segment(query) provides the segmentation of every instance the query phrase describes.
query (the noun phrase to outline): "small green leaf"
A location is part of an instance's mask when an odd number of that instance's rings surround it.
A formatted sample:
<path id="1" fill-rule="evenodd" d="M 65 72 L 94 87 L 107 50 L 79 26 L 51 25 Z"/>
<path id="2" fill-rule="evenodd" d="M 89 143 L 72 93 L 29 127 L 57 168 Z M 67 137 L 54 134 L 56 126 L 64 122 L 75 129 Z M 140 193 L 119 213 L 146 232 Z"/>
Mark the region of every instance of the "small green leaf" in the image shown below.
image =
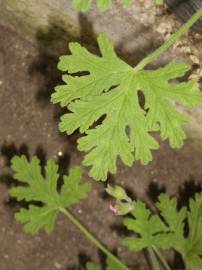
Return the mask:
<path id="1" fill-rule="evenodd" d="M 171 198 L 166 194 L 161 194 L 159 197 L 158 201 L 155 206 L 159 209 L 161 215 L 165 221 L 168 226 L 169 230 L 173 233 L 170 237 L 170 242 L 172 246 L 174 246 L 177 251 L 182 253 L 184 249 L 185 242 L 184 235 L 184 221 L 186 218 L 187 213 L 187 209 L 183 206 L 178 212 L 177 207 L 177 202 L 176 198 Z"/>
<path id="2" fill-rule="evenodd" d="M 68 207 L 77 203 L 82 199 L 86 197 L 91 188 L 90 184 L 81 184 L 80 182 L 82 174 L 80 167 L 76 167 L 70 170 L 69 175 L 63 177 L 64 182 L 60 192 L 57 191 L 58 171 L 58 167 L 53 160 L 48 160 L 45 170 L 46 176 L 44 177 L 41 172 L 41 168 L 37 157 L 33 157 L 30 163 L 24 155 L 20 157 L 16 156 L 11 161 L 15 179 L 22 183 L 27 184 L 20 187 L 15 187 L 10 190 L 10 195 L 19 201 L 24 200 L 30 203 L 28 210 L 23 208 L 16 214 L 16 218 L 20 223 L 25 224 L 24 227 L 25 232 L 33 234 L 37 233 L 40 229 L 44 229 L 49 234 L 54 228 L 55 220 L 60 209 Z M 33 201 L 42 203 L 43 207 L 32 205 Z"/>
<path id="3" fill-rule="evenodd" d="M 109 185 L 108 185 L 106 189 L 106 192 L 110 195 L 116 199 L 121 201 L 122 200 L 126 200 L 124 201 L 130 202 L 132 201 L 130 197 L 127 194 L 125 190 L 121 187 L 117 185 L 114 187 L 113 187 Z"/>
<path id="4" fill-rule="evenodd" d="M 112 211 L 117 215 L 125 215 L 132 211 L 134 209 L 135 205 L 135 201 L 132 201 L 130 197 L 127 195 L 125 190 L 121 187 L 117 185 L 114 187 L 108 185 L 106 189 L 106 192 L 110 195 L 116 199 L 116 203 L 114 207 L 112 205 Z"/>
<path id="5" fill-rule="evenodd" d="M 168 228 L 166 226 L 159 217 L 158 215 L 152 215 L 151 210 L 147 209 L 144 203 L 140 201 L 137 201 L 134 209 L 131 213 L 133 216 L 133 218 L 128 218 L 124 219 L 124 225 L 129 229 L 127 230 L 132 230 L 140 236 L 139 238 L 131 237 L 125 238 L 122 243 L 127 246 L 131 250 L 135 251 L 139 251 L 147 247 L 158 246 L 156 247 L 163 248 L 169 245 L 170 239 L 169 241 L 170 235 L 168 232 Z"/>

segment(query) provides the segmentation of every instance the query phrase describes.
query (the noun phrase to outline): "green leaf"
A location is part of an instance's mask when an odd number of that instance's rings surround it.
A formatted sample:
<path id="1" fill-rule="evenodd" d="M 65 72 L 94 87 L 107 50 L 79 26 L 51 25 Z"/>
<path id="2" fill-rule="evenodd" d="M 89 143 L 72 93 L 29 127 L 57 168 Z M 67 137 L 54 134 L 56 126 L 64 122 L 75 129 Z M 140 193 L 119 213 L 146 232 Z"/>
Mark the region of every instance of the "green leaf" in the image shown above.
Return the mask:
<path id="1" fill-rule="evenodd" d="M 202 95 L 193 82 L 182 82 L 184 83 L 173 82 L 173 79 L 183 76 L 189 69 L 188 65 L 172 62 L 165 66 L 156 70 L 136 70 L 120 59 L 116 54 L 111 43 L 104 34 L 100 34 L 98 38 L 98 42 L 101 53 L 101 57 L 92 54 L 78 43 L 69 43 L 71 55 L 60 57 L 58 68 L 70 74 L 62 76 L 65 84 L 56 87 L 56 91 L 52 96 L 52 103 L 59 103 L 62 107 L 66 106 L 70 112 L 61 116 L 60 130 L 68 134 L 72 134 L 76 129 L 86 135 L 78 140 L 78 150 L 88 152 L 84 159 L 84 165 L 91 166 L 90 174 L 94 179 L 106 181 L 108 172 L 115 173 L 117 168 L 116 164 L 118 157 L 128 166 L 131 166 L 135 160 L 140 160 L 141 164 L 146 164 L 152 160 L 152 155 L 151 151 L 159 147 L 157 141 L 151 136 L 150 132 L 159 130 L 162 140 L 168 139 L 170 143 L 171 147 L 178 148 L 182 146 L 185 138 L 185 134 L 182 127 L 188 120 L 176 110 L 173 101 L 175 101 L 189 107 L 202 104 Z M 140 106 L 139 99 L 139 91 L 143 92 L 145 99 L 144 108 Z M 78 72 L 85 72 L 87 74 L 83 76 L 74 76 Z M 96 125 L 96 120 L 103 119 Z"/>
<path id="2" fill-rule="evenodd" d="M 197 270 L 202 269 L 202 257 L 201 259 L 202 253 L 202 193 L 198 194 L 196 194 L 195 199 L 190 199 L 189 206 L 190 210 L 188 214 L 189 236 L 188 236 L 186 244 L 186 248 L 184 257 L 186 268 L 186 270 Z"/>
<path id="3" fill-rule="evenodd" d="M 116 185 L 113 188 L 112 186 L 108 184 L 106 189 L 105 189 L 107 193 L 116 199 L 116 200 L 121 201 L 132 202 L 131 198 L 127 195 L 126 191 L 120 186 Z"/>
<path id="4" fill-rule="evenodd" d="M 123 244 L 127 246 L 130 250 L 139 251 L 145 248 L 150 248 L 154 247 L 164 249 L 172 248 L 181 254 L 186 266 L 186 270 L 197 270 L 202 269 L 202 193 L 196 194 L 195 199 L 190 199 L 189 204 L 189 211 L 184 207 L 177 211 L 177 203 L 176 198 L 171 198 L 165 194 L 161 194 L 156 205 L 161 215 L 152 214 L 150 210 L 146 209 L 145 204 L 139 201 L 136 204 L 135 208 L 132 213 L 133 218 L 125 219 L 124 223 L 129 230 L 133 230 L 139 237 L 129 237 L 123 240 Z M 188 219 L 189 233 L 186 238 L 184 234 L 184 224 L 186 219 Z"/>
<path id="5" fill-rule="evenodd" d="M 80 11 L 84 12 L 88 11 L 92 2 L 92 0 L 73 0 L 72 3 L 74 8 Z M 108 9 L 112 4 L 112 0 L 96 0 L 96 3 L 99 10 L 104 11 Z M 132 3 L 133 0 L 122 0 L 123 5 L 126 6 L 127 6 Z"/>
<path id="6" fill-rule="evenodd" d="M 162 5 L 163 4 L 163 0 L 155 0 L 156 5 Z"/>
<path id="7" fill-rule="evenodd" d="M 185 243 L 184 234 L 184 220 L 186 219 L 187 209 L 183 206 L 178 212 L 177 207 L 177 202 L 176 198 L 171 198 L 166 194 L 161 194 L 159 197 L 158 201 L 155 206 L 159 209 L 160 213 L 167 225 L 171 233 L 170 238 L 170 245 L 175 248 L 178 252 L 183 253 Z"/>
<path id="8" fill-rule="evenodd" d="M 91 0 L 73 0 L 72 3 L 74 8 L 80 11 L 85 12 L 89 9 L 91 4 Z"/>
<path id="9" fill-rule="evenodd" d="M 24 224 L 24 231 L 33 234 L 37 233 L 42 228 L 48 233 L 52 232 L 57 215 L 61 208 L 65 208 L 73 205 L 77 203 L 82 199 L 86 197 L 91 188 L 90 184 L 81 184 L 80 182 L 82 174 L 80 167 L 76 167 L 70 170 L 69 175 L 63 177 L 64 182 L 60 192 L 57 191 L 58 171 L 58 167 L 53 160 L 48 160 L 45 170 L 45 178 L 41 172 L 41 167 L 37 157 L 33 157 L 30 162 L 29 162 L 25 156 L 15 156 L 11 161 L 15 179 L 24 184 L 22 187 L 15 187 L 10 190 L 10 195 L 19 201 L 24 200 L 30 203 L 28 210 L 23 208 L 16 214 L 16 218 L 20 223 Z M 43 206 L 36 206 L 32 204 L 33 201 L 42 203 Z"/>
<path id="10" fill-rule="evenodd" d="M 170 239 L 169 241 L 170 235 L 168 232 L 168 228 L 166 226 L 159 217 L 158 215 L 152 215 L 151 211 L 147 209 L 144 203 L 140 201 L 137 201 L 135 208 L 131 213 L 133 216 L 133 218 L 126 218 L 124 221 L 124 225 L 129 229 L 127 230 L 132 230 L 141 237 L 128 237 L 123 240 L 123 244 L 127 246 L 131 250 L 135 251 L 139 251 L 147 247 L 155 246 L 161 248 L 167 247 L 169 245 Z"/>
<path id="11" fill-rule="evenodd" d="M 100 270 L 100 267 L 95 264 L 91 262 L 88 262 L 86 265 L 86 270 Z"/>
<path id="12" fill-rule="evenodd" d="M 169 80 L 182 76 L 188 71 L 188 67 L 184 64 L 178 64 L 171 62 L 166 66 L 157 70 L 153 71 L 142 71 L 140 79 L 142 82 L 142 90 L 145 96 L 146 101 L 145 105 L 145 109 L 148 109 L 149 111 L 147 115 L 147 123 L 149 130 L 155 130 L 157 125 L 162 139 L 169 139 L 171 147 L 176 148 L 182 147 L 184 139 L 186 137 L 182 127 L 187 121 L 185 117 L 176 111 L 175 107 L 171 105 L 170 100 L 173 100 L 186 106 L 191 107 L 197 105 L 202 104 L 202 96 L 199 90 L 196 89 L 193 82 L 179 83 L 180 84 L 169 83 Z"/>

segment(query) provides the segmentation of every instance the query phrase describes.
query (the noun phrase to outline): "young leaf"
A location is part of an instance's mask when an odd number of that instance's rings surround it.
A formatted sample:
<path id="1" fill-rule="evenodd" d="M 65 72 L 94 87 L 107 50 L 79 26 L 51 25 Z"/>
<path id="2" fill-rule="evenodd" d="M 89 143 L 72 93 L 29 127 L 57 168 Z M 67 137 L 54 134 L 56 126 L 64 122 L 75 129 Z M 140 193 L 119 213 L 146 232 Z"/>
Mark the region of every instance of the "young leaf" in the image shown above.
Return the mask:
<path id="1" fill-rule="evenodd" d="M 197 105 L 202 104 L 202 95 L 193 82 L 174 83 L 170 81 L 183 75 L 190 69 L 187 65 L 172 62 L 162 68 L 155 70 L 136 70 L 120 59 L 116 54 L 111 43 L 104 34 L 100 34 L 98 38 L 98 43 L 102 56 L 99 57 L 90 53 L 78 43 L 70 43 L 69 47 L 72 55 L 60 57 L 58 68 L 64 71 L 68 71 L 69 75 L 64 75 L 63 79 L 66 84 L 55 87 L 56 92 L 52 96 L 52 103 L 59 103 L 62 107 L 66 106 L 70 112 L 61 117 L 60 130 L 71 134 L 78 129 L 86 135 L 78 140 L 78 150 L 88 152 L 84 160 L 84 165 L 91 166 L 90 176 L 97 180 L 106 180 L 108 172 L 115 173 L 117 158 L 120 157 L 124 164 L 131 166 L 135 160 L 140 160 L 142 164 L 146 164 L 152 160 L 151 150 L 159 148 L 159 146 L 156 140 L 151 136 L 150 132 L 159 130 L 162 140 L 169 139 L 171 147 L 178 148 L 182 146 L 185 136 L 182 126 L 186 123 L 187 119 L 177 111 L 171 101 L 173 100 L 190 107 Z M 140 90 L 145 96 L 145 104 L 143 109 L 140 105 L 138 96 Z M 75 73 L 83 71 L 88 73 L 83 76 L 75 76 Z M 93 126 L 99 118 L 103 118 L 102 122 L 95 127 Z"/>
<path id="2" fill-rule="evenodd" d="M 116 200 L 121 201 L 132 202 L 131 198 L 127 195 L 126 191 L 121 187 L 117 185 L 113 187 L 112 186 L 108 184 L 106 189 L 105 189 L 107 193 L 116 199 Z"/>
<path id="3" fill-rule="evenodd" d="M 73 7 L 78 10 L 84 12 L 88 11 L 92 2 L 92 0 L 73 0 Z M 104 11 L 110 7 L 112 3 L 112 0 L 96 0 L 96 3 L 99 10 Z M 127 6 L 127 5 L 131 4 L 133 0 L 122 0 L 123 5 Z"/>
<path id="4" fill-rule="evenodd" d="M 108 185 L 106 189 L 105 189 L 107 193 L 116 199 L 116 203 L 115 206 L 111 206 L 111 210 L 117 215 L 125 215 L 133 210 L 136 202 L 132 200 L 131 199 L 126 193 L 126 191 L 121 187 L 117 185 L 114 187 Z"/>
<path id="5" fill-rule="evenodd" d="M 33 157 L 30 163 L 25 156 L 15 156 L 11 161 L 15 179 L 24 184 L 27 184 L 20 187 L 15 187 L 10 190 L 10 194 L 19 201 L 24 200 L 31 203 L 28 209 L 23 208 L 16 214 L 16 218 L 20 223 L 24 224 L 24 231 L 33 234 L 37 233 L 42 227 L 48 234 L 52 231 L 54 227 L 56 217 L 61 208 L 65 208 L 77 203 L 82 199 L 86 197 L 91 188 L 90 184 L 81 184 L 80 182 L 82 174 L 80 167 L 76 167 L 70 170 L 69 175 L 63 177 L 64 182 L 60 192 L 57 191 L 58 171 L 58 167 L 53 160 L 48 160 L 45 170 L 46 176 L 44 177 L 41 172 L 41 168 L 37 157 Z M 36 206 L 32 203 L 33 201 L 42 203 L 44 206 Z"/>

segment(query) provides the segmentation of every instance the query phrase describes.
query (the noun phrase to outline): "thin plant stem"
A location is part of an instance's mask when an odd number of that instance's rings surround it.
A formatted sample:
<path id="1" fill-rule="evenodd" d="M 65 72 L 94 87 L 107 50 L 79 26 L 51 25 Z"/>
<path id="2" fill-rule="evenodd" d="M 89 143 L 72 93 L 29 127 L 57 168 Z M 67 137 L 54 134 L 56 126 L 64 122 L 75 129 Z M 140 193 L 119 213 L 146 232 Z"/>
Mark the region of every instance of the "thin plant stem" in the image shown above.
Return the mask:
<path id="1" fill-rule="evenodd" d="M 92 233 L 90 233 L 86 227 L 80 223 L 78 219 L 68 210 L 64 208 L 60 208 L 60 211 L 76 226 L 91 242 L 99 249 L 109 258 L 114 261 L 117 265 L 118 266 L 124 270 L 129 270 L 129 268 L 124 264 L 115 256 L 100 242 L 97 239 Z"/>
<path id="2" fill-rule="evenodd" d="M 168 40 L 163 43 L 163 45 L 162 45 L 152 53 L 150 54 L 138 63 L 134 69 L 136 71 L 142 70 L 146 65 L 150 63 L 166 51 L 184 34 L 193 26 L 193 24 L 197 22 L 202 16 L 202 8 L 201 8 L 184 24 L 183 24 L 181 28 L 173 34 L 172 34 Z"/>
<path id="3" fill-rule="evenodd" d="M 171 270 L 171 269 L 166 261 L 160 252 L 156 247 L 153 247 L 153 249 L 156 254 L 161 262 L 165 269 L 166 270 Z"/>
<path id="4" fill-rule="evenodd" d="M 152 248 L 148 248 L 149 256 L 150 256 L 150 260 L 152 265 L 152 269 L 155 270 L 160 270 L 160 266 L 156 256 Z"/>

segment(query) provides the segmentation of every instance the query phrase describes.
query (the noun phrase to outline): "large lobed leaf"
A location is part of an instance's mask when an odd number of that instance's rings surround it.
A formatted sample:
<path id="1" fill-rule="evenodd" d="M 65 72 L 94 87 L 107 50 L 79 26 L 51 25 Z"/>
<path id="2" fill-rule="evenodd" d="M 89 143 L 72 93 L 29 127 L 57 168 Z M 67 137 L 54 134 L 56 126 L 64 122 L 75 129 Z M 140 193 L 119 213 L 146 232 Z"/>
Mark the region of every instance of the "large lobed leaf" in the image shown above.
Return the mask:
<path id="1" fill-rule="evenodd" d="M 123 240 L 123 244 L 127 246 L 130 250 L 139 251 L 147 247 L 151 248 L 154 247 L 164 249 L 172 248 L 181 254 L 186 266 L 186 270 L 197 270 L 202 269 L 202 229 L 201 231 L 202 223 L 202 193 L 196 194 L 195 199 L 190 199 L 189 206 L 189 211 L 184 207 L 177 211 L 177 202 L 175 198 L 170 198 L 167 194 L 162 194 L 159 196 L 159 200 L 156 205 L 161 215 L 152 214 L 150 210 L 147 209 L 144 203 L 138 201 L 135 208 L 132 212 L 133 218 L 125 219 L 124 223 L 129 230 L 133 230 L 137 235 L 137 237 L 129 237 Z M 184 236 L 184 222 L 188 217 L 189 233 L 187 237 Z"/>
<path id="2" fill-rule="evenodd" d="M 80 166 L 71 169 L 68 176 L 63 177 L 64 181 L 60 192 L 57 191 L 58 173 L 58 165 L 52 160 L 48 160 L 45 170 L 45 178 L 41 172 L 41 167 L 39 163 L 39 159 L 37 157 L 33 157 L 30 162 L 29 162 L 25 156 L 15 156 L 12 160 L 12 168 L 14 172 L 14 178 L 25 185 L 19 187 L 15 187 L 10 190 L 10 194 L 19 201 L 24 200 L 30 204 L 28 209 L 22 208 L 16 215 L 16 219 L 20 222 L 24 224 L 24 230 L 29 233 L 34 234 L 43 228 L 48 234 L 52 231 L 54 227 L 56 217 L 61 208 L 66 208 L 77 203 L 82 199 L 86 197 L 91 188 L 89 183 L 81 184 L 80 182 L 82 174 Z M 42 203 L 42 207 L 34 205 L 32 201 Z"/>
<path id="3" fill-rule="evenodd" d="M 90 8 L 92 1 L 93 0 L 73 0 L 72 3 L 73 3 L 73 7 L 80 11 L 85 12 Z M 104 11 L 109 8 L 112 4 L 112 0 L 96 0 L 96 4 L 99 10 Z M 122 2 L 124 6 L 128 6 L 134 0 L 122 0 Z"/>
<path id="4" fill-rule="evenodd" d="M 183 76 L 189 69 L 188 65 L 172 62 L 164 67 L 156 70 L 136 70 L 120 59 L 116 54 L 111 43 L 104 34 L 100 34 L 98 38 L 98 42 L 101 53 L 101 57 L 92 54 L 78 43 L 69 43 L 71 55 L 60 57 L 58 68 L 63 71 L 67 71 L 68 75 L 63 76 L 64 85 L 56 86 L 56 91 L 52 96 L 52 103 L 59 103 L 63 107 L 67 106 L 69 113 L 65 114 L 61 117 L 60 130 L 68 134 L 72 134 L 76 129 L 86 135 L 78 140 L 78 150 L 88 152 L 84 160 L 84 164 L 88 166 L 92 166 L 90 174 L 95 180 L 106 180 L 108 172 L 115 173 L 116 169 L 117 158 L 120 157 L 124 164 L 131 166 L 135 160 L 140 160 L 142 164 L 146 164 L 153 159 L 151 151 L 159 147 L 158 143 L 150 134 L 151 131 L 159 131 L 162 139 L 168 139 L 172 148 L 178 148 L 182 146 L 185 136 L 182 126 L 186 123 L 187 119 L 174 108 L 173 101 L 177 102 L 189 107 L 202 104 L 202 95 L 193 82 L 173 82 L 173 79 Z M 140 90 L 144 95 L 145 101 L 144 107 L 141 107 L 139 101 L 139 94 Z M 81 76 L 81 73 L 75 76 L 77 72 L 85 72 L 86 75 Z M 95 126 L 96 120 L 102 119 L 99 124 Z"/>

